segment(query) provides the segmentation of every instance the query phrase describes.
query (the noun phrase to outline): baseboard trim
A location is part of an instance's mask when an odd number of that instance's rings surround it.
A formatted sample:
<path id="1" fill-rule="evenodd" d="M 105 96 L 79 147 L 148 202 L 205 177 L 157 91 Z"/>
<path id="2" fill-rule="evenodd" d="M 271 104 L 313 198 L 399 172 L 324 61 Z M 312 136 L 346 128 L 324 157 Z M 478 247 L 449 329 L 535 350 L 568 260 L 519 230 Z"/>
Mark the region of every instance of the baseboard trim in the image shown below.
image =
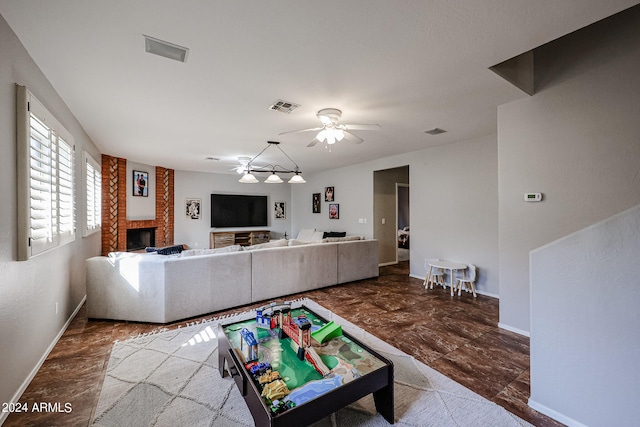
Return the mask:
<path id="1" fill-rule="evenodd" d="M 587 427 L 586 425 L 579 422 L 556 411 L 529 398 L 528 403 L 529 407 L 553 419 L 570 427 Z"/>
<path id="2" fill-rule="evenodd" d="M 16 392 L 9 403 L 17 403 L 28 386 L 44 363 L 46 359 L 66 330 L 79 311 L 86 300 L 86 295 L 85 295 L 66 322 L 60 331 L 49 346 L 29 375 Z M 9 412 L 4 413 L 0 411 L 0 427 L 9 415 Z"/>
<path id="3" fill-rule="evenodd" d="M 398 261 L 390 261 L 392 262 L 379 263 L 379 265 L 377 266 L 381 267 L 385 266 L 394 265 L 398 264 Z"/>
<path id="4" fill-rule="evenodd" d="M 499 328 L 503 329 L 528 337 L 530 337 L 530 332 L 517 328 L 511 326 L 500 322 L 499 321 L 498 326 Z"/>

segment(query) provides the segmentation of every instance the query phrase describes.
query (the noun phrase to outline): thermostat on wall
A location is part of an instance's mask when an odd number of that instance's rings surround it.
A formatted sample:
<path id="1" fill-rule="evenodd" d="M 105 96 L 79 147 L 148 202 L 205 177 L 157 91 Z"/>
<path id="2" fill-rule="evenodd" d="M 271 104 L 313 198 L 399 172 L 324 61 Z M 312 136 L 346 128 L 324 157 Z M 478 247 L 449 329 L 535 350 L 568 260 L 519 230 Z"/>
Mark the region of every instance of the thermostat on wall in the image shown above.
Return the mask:
<path id="1" fill-rule="evenodd" d="M 524 200 L 526 201 L 533 202 L 537 202 L 542 200 L 542 193 L 525 193 L 524 196 Z"/>

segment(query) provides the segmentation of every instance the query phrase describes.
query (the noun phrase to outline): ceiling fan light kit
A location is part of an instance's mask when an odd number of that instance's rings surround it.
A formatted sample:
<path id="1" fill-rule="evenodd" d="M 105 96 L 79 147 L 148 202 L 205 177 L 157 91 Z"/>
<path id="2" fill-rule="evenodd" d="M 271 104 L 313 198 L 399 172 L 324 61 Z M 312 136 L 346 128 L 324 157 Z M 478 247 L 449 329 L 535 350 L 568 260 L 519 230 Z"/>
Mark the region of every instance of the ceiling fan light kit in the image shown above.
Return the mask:
<path id="1" fill-rule="evenodd" d="M 293 184 L 306 183 L 302 176 L 298 166 L 293 159 L 284 152 L 279 146 L 280 143 L 275 141 L 267 141 L 268 145 L 262 151 L 252 158 L 245 164 L 246 158 L 239 158 L 241 165 L 237 169 L 240 173 L 244 172 L 244 174 L 239 181 L 241 183 L 258 183 L 259 181 L 254 174 L 257 173 L 270 173 L 269 177 L 263 182 L 268 183 L 280 183 L 284 182 L 278 174 L 295 174 L 287 182 Z M 252 164 L 256 159 L 272 146 L 276 147 L 292 162 L 295 167 L 294 169 L 288 169 L 278 165 L 271 165 L 271 164 L 259 167 L 254 167 Z"/>
<path id="2" fill-rule="evenodd" d="M 325 142 L 329 146 L 346 139 L 359 145 L 364 140 L 350 131 L 355 130 L 379 130 L 381 125 L 375 124 L 338 124 L 342 114 L 341 110 L 334 108 L 326 108 L 318 111 L 316 115 L 320 121 L 322 125 L 321 127 L 290 131 L 280 133 L 280 135 L 291 133 L 295 133 L 313 131 L 319 131 L 313 140 L 306 147 L 311 147 L 317 144 L 317 142 Z"/>

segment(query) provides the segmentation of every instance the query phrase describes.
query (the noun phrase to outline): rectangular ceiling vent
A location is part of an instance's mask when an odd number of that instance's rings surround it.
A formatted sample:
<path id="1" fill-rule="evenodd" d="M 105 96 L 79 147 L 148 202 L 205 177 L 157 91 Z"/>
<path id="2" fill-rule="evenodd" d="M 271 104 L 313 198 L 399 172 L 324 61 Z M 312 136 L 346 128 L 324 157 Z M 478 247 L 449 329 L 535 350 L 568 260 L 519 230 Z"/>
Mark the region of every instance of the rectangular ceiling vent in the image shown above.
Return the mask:
<path id="1" fill-rule="evenodd" d="M 145 48 L 146 52 L 181 62 L 186 62 L 189 50 L 189 49 L 172 43 L 161 40 L 145 35 L 143 35 L 145 39 Z"/>
<path id="2" fill-rule="evenodd" d="M 435 128 L 430 130 L 425 131 L 425 133 L 432 135 L 436 135 L 447 132 L 447 131 L 439 128 Z"/>
<path id="3" fill-rule="evenodd" d="M 301 105 L 290 102 L 278 99 L 268 108 L 271 110 L 277 111 L 285 113 L 290 113 L 298 107 Z"/>

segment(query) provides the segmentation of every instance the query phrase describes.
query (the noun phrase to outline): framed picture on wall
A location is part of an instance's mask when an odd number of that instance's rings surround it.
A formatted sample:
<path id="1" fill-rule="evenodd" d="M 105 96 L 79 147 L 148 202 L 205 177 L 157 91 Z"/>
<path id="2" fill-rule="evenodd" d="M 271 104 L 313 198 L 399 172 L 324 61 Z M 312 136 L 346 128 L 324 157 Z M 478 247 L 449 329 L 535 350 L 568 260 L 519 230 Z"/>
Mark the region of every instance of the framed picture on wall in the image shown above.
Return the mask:
<path id="1" fill-rule="evenodd" d="M 312 200 L 312 213 L 321 213 L 321 193 L 313 193 Z"/>
<path id="2" fill-rule="evenodd" d="M 325 202 L 332 202 L 335 200 L 334 187 L 332 186 L 330 187 L 325 187 Z"/>
<path id="3" fill-rule="evenodd" d="M 329 204 L 329 218 L 332 219 L 339 219 L 339 204 Z"/>
<path id="4" fill-rule="evenodd" d="M 201 209 L 202 203 L 201 199 L 197 198 L 185 198 L 186 218 L 188 219 L 197 220 L 201 219 Z"/>
<path id="5" fill-rule="evenodd" d="M 148 197 L 148 191 L 149 183 L 148 172 L 133 170 L 133 196 Z"/>
<path id="6" fill-rule="evenodd" d="M 286 212 L 285 208 L 286 206 L 285 202 L 281 201 L 279 201 L 274 203 L 274 218 L 277 219 L 285 219 L 286 217 Z"/>

